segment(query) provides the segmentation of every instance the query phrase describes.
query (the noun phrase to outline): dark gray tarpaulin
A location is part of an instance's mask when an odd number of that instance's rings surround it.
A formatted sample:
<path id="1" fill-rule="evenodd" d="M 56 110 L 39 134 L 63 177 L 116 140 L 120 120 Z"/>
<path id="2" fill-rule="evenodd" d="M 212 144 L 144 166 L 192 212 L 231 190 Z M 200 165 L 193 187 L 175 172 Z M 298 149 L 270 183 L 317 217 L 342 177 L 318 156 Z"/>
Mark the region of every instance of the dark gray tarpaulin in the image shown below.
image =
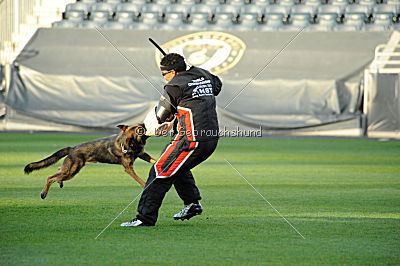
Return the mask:
<path id="1" fill-rule="evenodd" d="M 193 43 L 182 50 L 189 62 L 214 63 L 223 55 L 225 62 L 219 62 L 220 66 L 215 68 L 224 83 L 223 91 L 217 100 L 220 124 L 244 126 L 249 128 L 278 129 L 289 129 L 307 127 L 347 120 L 355 117 L 361 97 L 359 85 L 363 70 L 373 58 L 375 45 L 388 42 L 391 32 L 303 32 L 291 42 L 297 32 L 236 32 L 218 37 L 219 44 L 207 40 L 199 44 L 198 39 L 202 39 L 201 35 L 190 39 Z M 158 99 L 164 83 L 156 62 L 155 49 L 147 40 L 150 36 L 162 45 L 193 32 L 172 32 L 123 30 L 67 29 L 39 29 L 15 61 L 12 71 L 12 83 L 6 98 L 7 107 L 20 114 L 26 115 L 28 125 L 31 117 L 52 122 L 75 126 L 102 128 L 111 128 L 122 122 L 132 123 L 141 121 Z M 162 46 L 172 51 L 184 43 L 185 36 L 172 44 Z M 213 56 L 213 47 L 226 45 L 232 45 L 221 52 L 221 56 Z"/>

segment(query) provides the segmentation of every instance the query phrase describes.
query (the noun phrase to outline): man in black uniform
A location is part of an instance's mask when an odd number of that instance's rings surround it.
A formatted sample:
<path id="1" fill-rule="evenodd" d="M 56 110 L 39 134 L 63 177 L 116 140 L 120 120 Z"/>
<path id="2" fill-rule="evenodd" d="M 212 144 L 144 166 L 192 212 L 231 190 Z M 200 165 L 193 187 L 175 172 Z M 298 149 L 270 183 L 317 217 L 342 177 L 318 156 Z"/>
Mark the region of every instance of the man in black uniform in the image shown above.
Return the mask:
<path id="1" fill-rule="evenodd" d="M 220 93 L 222 84 L 219 78 L 206 70 L 193 66 L 186 70 L 187 66 L 183 57 L 178 54 L 172 53 L 164 56 L 160 64 L 160 68 L 164 77 L 168 82 L 164 87 L 164 93 L 155 111 L 159 124 L 170 121 L 175 117 L 177 121 L 175 129 L 175 134 L 156 163 L 152 167 L 139 203 L 137 217 L 131 221 L 121 224 L 121 226 L 154 226 L 157 220 L 159 208 L 167 191 L 174 185 L 179 197 L 184 201 L 185 207 L 172 218 L 176 220 L 185 220 L 202 213 L 202 207 L 199 202 L 201 197 L 192 174 L 190 170 L 208 158 L 216 148 L 218 140 L 218 123 L 215 97 Z"/>

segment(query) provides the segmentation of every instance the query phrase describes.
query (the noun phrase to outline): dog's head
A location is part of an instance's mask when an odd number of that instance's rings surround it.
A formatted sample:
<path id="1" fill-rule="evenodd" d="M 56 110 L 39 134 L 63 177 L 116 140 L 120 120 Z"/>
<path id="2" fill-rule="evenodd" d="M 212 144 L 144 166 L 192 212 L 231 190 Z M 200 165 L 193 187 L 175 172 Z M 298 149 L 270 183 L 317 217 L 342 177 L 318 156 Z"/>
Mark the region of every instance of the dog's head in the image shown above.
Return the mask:
<path id="1" fill-rule="evenodd" d="M 146 144 L 146 139 L 149 137 L 145 135 L 146 129 L 144 125 L 145 124 L 137 124 L 132 126 L 122 125 L 121 125 L 116 126 L 122 130 L 121 135 L 121 147 L 124 153 L 128 151 L 134 151 L 140 149 Z"/>

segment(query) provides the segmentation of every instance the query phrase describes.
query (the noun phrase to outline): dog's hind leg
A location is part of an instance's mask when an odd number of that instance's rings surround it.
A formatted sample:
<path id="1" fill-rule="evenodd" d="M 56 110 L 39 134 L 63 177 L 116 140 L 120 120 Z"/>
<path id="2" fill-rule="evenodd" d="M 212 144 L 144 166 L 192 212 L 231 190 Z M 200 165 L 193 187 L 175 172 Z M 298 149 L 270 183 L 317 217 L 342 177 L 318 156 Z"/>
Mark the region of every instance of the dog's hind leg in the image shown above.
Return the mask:
<path id="1" fill-rule="evenodd" d="M 77 157 L 78 158 L 74 158 L 74 160 L 67 158 L 66 157 L 66 161 L 69 160 L 66 164 L 62 166 L 62 171 L 66 173 L 67 174 L 63 176 L 58 179 L 57 181 L 61 182 L 66 181 L 71 179 L 77 174 L 78 174 L 81 169 L 81 168 L 85 166 L 85 162 L 84 159 Z"/>
<path id="2" fill-rule="evenodd" d="M 41 198 L 43 199 L 47 197 L 48 191 L 50 187 L 54 182 L 58 182 L 62 188 L 63 184 L 63 180 L 64 181 L 68 180 L 74 177 L 84 165 L 84 160 L 78 158 L 74 160 L 68 157 L 64 160 L 64 162 L 59 172 L 52 176 L 48 177 L 47 181 L 41 193 Z"/>
<path id="3" fill-rule="evenodd" d="M 57 173 L 53 175 L 48 177 L 47 180 L 47 181 L 43 189 L 42 190 L 40 195 L 42 199 L 45 199 L 48 193 L 48 191 L 51 185 L 58 179 L 61 174 L 62 173 Z"/>
<path id="4" fill-rule="evenodd" d="M 63 188 L 63 182 L 61 181 L 56 181 L 59 183 L 59 187 L 62 188 Z M 61 171 L 61 167 L 60 168 L 59 166 L 58 171 Z"/>

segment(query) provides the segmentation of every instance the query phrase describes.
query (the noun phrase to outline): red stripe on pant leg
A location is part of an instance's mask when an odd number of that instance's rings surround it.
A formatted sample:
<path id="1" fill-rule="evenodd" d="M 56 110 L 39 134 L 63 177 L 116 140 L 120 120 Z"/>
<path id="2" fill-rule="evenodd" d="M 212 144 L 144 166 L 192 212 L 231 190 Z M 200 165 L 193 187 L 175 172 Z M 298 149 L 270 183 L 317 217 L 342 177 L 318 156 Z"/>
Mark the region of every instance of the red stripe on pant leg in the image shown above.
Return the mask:
<path id="1" fill-rule="evenodd" d="M 170 169 L 172 171 L 171 174 L 175 172 L 175 170 L 177 170 L 183 165 L 179 165 L 188 158 L 196 147 L 197 147 L 197 143 L 195 142 L 191 142 L 189 146 L 190 151 L 185 151 L 181 153 L 172 165 Z"/>
<path id="2" fill-rule="evenodd" d="M 185 118 L 185 122 L 187 130 L 189 134 L 187 134 L 187 137 L 189 141 L 193 141 L 194 139 L 194 132 L 192 126 L 192 118 L 190 112 L 187 112 L 187 114 Z"/>
<path id="3" fill-rule="evenodd" d="M 158 175 L 161 176 L 167 177 L 171 175 L 177 168 L 184 159 L 189 156 L 190 151 L 185 151 L 179 154 L 179 155 L 169 168 L 167 172 L 163 172 Z"/>
<path id="4" fill-rule="evenodd" d="M 160 173 L 159 176 L 162 176 L 167 177 L 171 175 L 178 170 L 182 166 L 181 163 L 185 161 L 191 154 L 196 147 L 197 147 L 197 143 L 195 142 L 191 142 L 189 148 L 191 150 L 181 152 L 176 159 L 172 164 L 170 167 L 167 172 Z"/>
<path id="5" fill-rule="evenodd" d="M 178 141 L 177 139 L 181 136 L 180 135 L 179 133 L 172 142 L 161 156 L 157 161 L 155 164 L 155 166 L 156 174 L 159 175 L 159 173 L 162 173 L 162 166 L 166 160 L 170 155 L 175 148 L 176 148 Z"/>
<path id="6" fill-rule="evenodd" d="M 192 126 L 192 118 L 191 113 L 189 110 L 191 109 L 186 110 L 181 107 L 178 107 L 178 112 L 180 116 L 185 115 L 185 122 L 186 132 L 184 132 L 186 135 L 189 141 L 191 141 L 195 140 L 194 135 L 194 130 Z"/>

